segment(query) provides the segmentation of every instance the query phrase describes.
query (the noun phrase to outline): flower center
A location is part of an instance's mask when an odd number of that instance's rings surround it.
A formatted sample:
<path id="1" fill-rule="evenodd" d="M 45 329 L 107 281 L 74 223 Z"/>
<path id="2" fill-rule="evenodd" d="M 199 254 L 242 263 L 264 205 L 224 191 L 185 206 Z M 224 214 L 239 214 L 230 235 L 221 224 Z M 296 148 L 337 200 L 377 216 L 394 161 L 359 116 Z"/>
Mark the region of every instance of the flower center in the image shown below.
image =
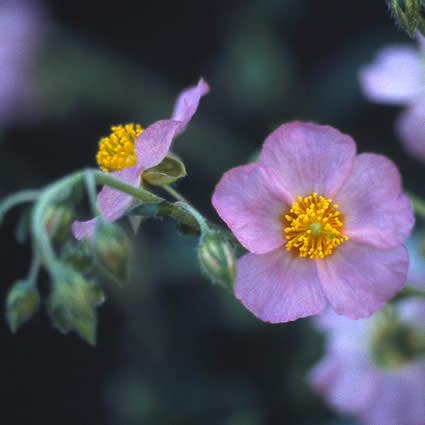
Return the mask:
<path id="1" fill-rule="evenodd" d="M 282 218 L 286 240 L 286 249 L 294 252 L 301 257 L 307 257 L 311 259 L 323 258 L 332 254 L 336 247 L 348 239 L 348 236 L 342 234 L 343 222 L 343 218 L 338 208 L 340 207 L 331 200 L 318 195 L 316 192 L 303 198 L 299 196 L 289 210 Z"/>
<path id="2" fill-rule="evenodd" d="M 111 126 L 111 134 L 107 137 L 102 138 L 99 142 L 99 149 L 96 157 L 99 167 L 106 172 L 119 171 L 123 169 L 136 164 L 135 141 L 138 136 L 143 132 L 143 128 L 138 124 L 129 123 L 124 126 L 123 125 Z"/>

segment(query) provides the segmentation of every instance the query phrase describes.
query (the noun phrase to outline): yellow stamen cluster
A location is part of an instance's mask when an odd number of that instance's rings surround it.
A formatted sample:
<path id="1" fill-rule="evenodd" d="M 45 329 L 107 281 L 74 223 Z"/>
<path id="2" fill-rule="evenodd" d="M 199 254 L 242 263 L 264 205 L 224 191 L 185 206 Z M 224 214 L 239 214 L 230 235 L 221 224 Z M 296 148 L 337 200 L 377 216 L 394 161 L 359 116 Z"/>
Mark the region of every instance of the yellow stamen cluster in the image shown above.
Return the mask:
<path id="1" fill-rule="evenodd" d="M 318 195 L 317 192 L 303 198 L 298 197 L 296 202 L 293 203 L 289 211 L 282 218 L 286 240 L 286 249 L 294 252 L 301 257 L 306 257 L 311 259 L 322 258 L 331 255 L 336 248 L 349 238 L 342 234 L 343 222 L 343 218 L 338 208 L 340 207 L 331 200 Z"/>
<path id="2" fill-rule="evenodd" d="M 99 167 L 106 172 L 118 171 L 136 164 L 135 141 L 138 136 L 143 132 L 143 128 L 138 124 L 129 123 L 131 124 L 112 126 L 111 129 L 111 134 L 107 137 L 102 138 L 99 142 L 99 149 L 96 157 Z"/>

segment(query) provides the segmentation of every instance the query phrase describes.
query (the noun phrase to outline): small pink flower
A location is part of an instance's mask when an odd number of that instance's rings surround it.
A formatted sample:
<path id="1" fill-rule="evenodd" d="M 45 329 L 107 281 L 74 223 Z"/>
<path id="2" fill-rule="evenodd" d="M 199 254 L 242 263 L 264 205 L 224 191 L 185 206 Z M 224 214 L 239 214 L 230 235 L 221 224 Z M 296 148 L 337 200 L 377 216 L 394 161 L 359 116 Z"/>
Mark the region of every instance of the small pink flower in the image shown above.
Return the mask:
<path id="1" fill-rule="evenodd" d="M 353 321 L 329 311 L 318 318 L 315 322 L 320 329 L 326 332 L 327 340 L 324 358 L 313 368 L 308 377 L 315 390 L 323 396 L 329 405 L 339 412 L 357 417 L 364 425 L 425 425 L 425 358 L 424 354 L 425 342 L 425 305 L 424 301 L 402 301 L 393 310 L 379 312 L 371 318 L 357 321 Z"/>
<path id="2" fill-rule="evenodd" d="M 270 322 L 285 322 L 320 313 L 329 303 L 337 313 L 353 318 L 368 317 L 405 285 L 408 267 L 408 258 L 404 244 L 414 224 L 412 207 L 407 197 L 402 193 L 400 175 L 395 165 L 387 158 L 374 154 L 356 154 L 356 146 L 351 138 L 330 127 L 298 122 L 294 122 L 280 127 L 270 134 L 264 143 L 258 162 L 238 167 L 226 172 L 216 187 L 212 200 L 214 207 L 240 242 L 249 252 L 238 260 L 234 295 L 258 318 Z"/>
<path id="3" fill-rule="evenodd" d="M 425 160 L 425 63 L 423 57 L 425 53 L 425 41 L 422 36 L 418 35 L 419 48 L 415 48 L 408 45 L 399 45 L 387 47 L 380 51 L 373 62 L 361 68 L 359 74 L 360 85 L 366 97 L 371 101 L 376 103 L 405 106 L 406 110 L 402 113 L 396 122 L 396 132 L 408 152 L 422 160 Z"/>
<path id="4" fill-rule="evenodd" d="M 129 131 L 133 133 L 137 131 L 138 135 L 134 143 L 134 148 L 128 150 L 126 146 L 120 146 L 121 150 L 120 154 L 124 153 L 128 154 L 128 158 L 119 158 L 119 170 L 111 173 L 115 177 L 131 185 L 139 187 L 143 171 L 159 164 L 165 157 L 169 151 L 173 139 L 184 131 L 197 109 L 201 98 L 210 91 L 207 84 L 202 78 L 196 86 L 184 90 L 177 99 L 173 114 L 171 119 L 157 121 L 142 131 L 130 126 Z M 98 207 L 104 219 L 110 222 L 114 221 L 123 216 L 133 203 L 133 197 L 108 187 L 103 187 L 98 196 Z M 85 237 L 93 237 L 96 223 L 96 218 L 84 222 L 76 221 L 73 225 L 74 236 L 78 239 Z M 115 127 L 115 129 L 126 131 L 127 127 Z M 126 162 L 132 165 L 125 167 L 121 165 Z"/>

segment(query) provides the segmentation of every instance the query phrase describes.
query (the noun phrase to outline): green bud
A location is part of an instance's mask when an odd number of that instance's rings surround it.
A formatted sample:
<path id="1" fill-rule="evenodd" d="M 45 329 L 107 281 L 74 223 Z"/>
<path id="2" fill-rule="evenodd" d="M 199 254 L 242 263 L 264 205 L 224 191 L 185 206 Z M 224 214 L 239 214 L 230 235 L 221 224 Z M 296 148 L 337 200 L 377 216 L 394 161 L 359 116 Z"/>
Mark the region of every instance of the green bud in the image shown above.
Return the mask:
<path id="1" fill-rule="evenodd" d="M 156 166 L 146 170 L 142 175 L 143 180 L 152 185 L 159 186 L 167 185 L 173 183 L 179 179 L 184 177 L 187 175 L 185 167 L 182 161 L 178 157 L 173 154 L 169 153 L 163 160 L 161 163 Z"/>
<path id="2" fill-rule="evenodd" d="M 45 217 L 45 223 L 46 229 L 51 239 L 55 242 L 60 242 L 64 240 L 68 233 L 70 229 L 73 218 L 73 212 L 71 208 L 67 206 L 61 205 L 57 205 L 55 206 L 51 206 L 48 210 Z"/>
<path id="3" fill-rule="evenodd" d="M 232 290 L 236 274 L 236 261 L 232 246 L 225 236 L 218 232 L 209 232 L 201 238 L 198 254 L 200 264 L 202 270 L 211 281 L 224 287 L 229 290 Z"/>
<path id="4" fill-rule="evenodd" d="M 99 221 L 97 225 L 94 240 L 94 251 L 97 264 L 101 269 L 109 277 L 118 283 L 124 282 L 128 281 L 130 252 L 130 243 L 124 231 L 118 226 L 114 224 Z"/>
<path id="5" fill-rule="evenodd" d="M 6 308 L 6 318 L 12 333 L 16 333 L 18 329 L 36 313 L 39 307 L 40 301 L 40 296 L 37 288 L 26 280 L 20 280 L 15 283 L 10 290 L 7 297 Z"/>
<path id="6" fill-rule="evenodd" d="M 87 280 L 79 273 L 72 268 L 62 263 L 58 263 L 53 272 L 53 288 L 48 300 L 47 306 L 49 316 L 54 326 L 61 332 L 66 334 L 70 331 L 74 331 L 83 339 L 91 345 L 95 345 L 96 341 L 97 316 L 96 311 L 96 307 L 100 306 L 105 300 L 104 294 L 100 286 L 96 283 Z"/>
<path id="7" fill-rule="evenodd" d="M 416 30 L 418 29 L 422 32 L 424 24 L 424 6 L 422 0 L 387 0 L 387 4 L 393 15 L 395 19 L 400 25 L 409 35 L 410 37 L 414 37 Z"/>
<path id="8" fill-rule="evenodd" d="M 70 240 L 66 242 L 62 250 L 61 260 L 65 263 L 71 266 L 80 272 L 84 274 L 89 272 L 93 265 L 93 258 L 90 244 L 87 239 L 83 239 L 79 241 L 74 240 Z"/>

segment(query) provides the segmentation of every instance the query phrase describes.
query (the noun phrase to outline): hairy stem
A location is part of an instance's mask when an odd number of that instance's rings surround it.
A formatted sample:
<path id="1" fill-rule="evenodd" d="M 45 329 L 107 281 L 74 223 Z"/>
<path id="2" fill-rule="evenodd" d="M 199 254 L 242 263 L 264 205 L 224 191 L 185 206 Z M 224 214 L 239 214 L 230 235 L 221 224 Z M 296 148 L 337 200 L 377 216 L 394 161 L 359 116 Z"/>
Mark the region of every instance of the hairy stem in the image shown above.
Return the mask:
<path id="1" fill-rule="evenodd" d="M 0 204 L 0 224 L 8 211 L 12 208 L 22 203 L 32 202 L 36 200 L 40 194 L 40 190 L 26 190 L 11 195 L 5 198 Z"/>

